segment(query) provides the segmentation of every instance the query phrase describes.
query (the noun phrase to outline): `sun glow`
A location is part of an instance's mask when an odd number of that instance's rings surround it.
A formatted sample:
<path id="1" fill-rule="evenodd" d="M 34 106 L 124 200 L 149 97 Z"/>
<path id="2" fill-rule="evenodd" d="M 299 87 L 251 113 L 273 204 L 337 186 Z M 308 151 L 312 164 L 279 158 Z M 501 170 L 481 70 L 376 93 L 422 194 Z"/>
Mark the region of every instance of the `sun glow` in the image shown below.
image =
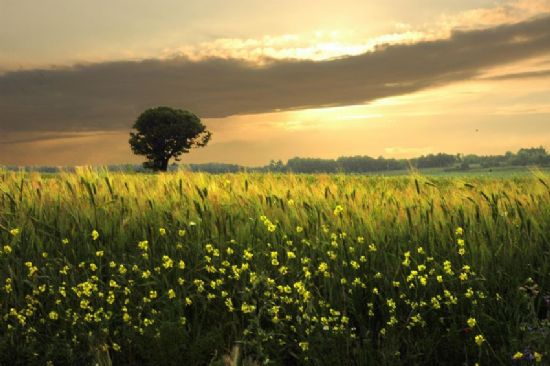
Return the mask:
<path id="1" fill-rule="evenodd" d="M 188 58 L 192 60 L 200 60 L 213 57 L 217 58 L 240 59 L 261 63 L 271 59 L 304 59 L 317 61 L 362 54 L 374 50 L 381 45 L 413 43 L 428 37 L 425 33 L 418 31 L 406 31 L 374 36 L 353 31 L 331 30 L 321 30 L 310 33 L 300 34 L 289 34 L 274 36 L 266 36 L 254 39 L 224 38 L 195 45 L 189 45 L 176 48 L 167 48 L 163 50 L 163 56 L 168 57 L 178 56 Z"/>

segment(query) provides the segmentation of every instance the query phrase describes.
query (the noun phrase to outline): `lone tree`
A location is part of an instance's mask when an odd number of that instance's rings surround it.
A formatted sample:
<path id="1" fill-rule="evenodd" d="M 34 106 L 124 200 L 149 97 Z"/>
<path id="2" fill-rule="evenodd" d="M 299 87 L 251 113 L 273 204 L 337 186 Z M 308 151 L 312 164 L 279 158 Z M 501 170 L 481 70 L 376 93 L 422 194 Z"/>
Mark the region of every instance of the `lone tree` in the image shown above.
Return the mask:
<path id="1" fill-rule="evenodd" d="M 209 141 L 211 137 L 211 133 L 196 115 L 188 111 L 161 106 L 146 110 L 138 117 L 133 127 L 138 132 L 131 132 L 129 141 L 133 153 L 146 156 L 148 161 L 144 163 L 144 167 L 152 169 L 156 171 L 166 171 L 168 167 L 168 162 L 172 158 L 179 162 L 179 156 L 183 153 L 188 153 L 191 148 L 198 147 L 204 147 Z"/>

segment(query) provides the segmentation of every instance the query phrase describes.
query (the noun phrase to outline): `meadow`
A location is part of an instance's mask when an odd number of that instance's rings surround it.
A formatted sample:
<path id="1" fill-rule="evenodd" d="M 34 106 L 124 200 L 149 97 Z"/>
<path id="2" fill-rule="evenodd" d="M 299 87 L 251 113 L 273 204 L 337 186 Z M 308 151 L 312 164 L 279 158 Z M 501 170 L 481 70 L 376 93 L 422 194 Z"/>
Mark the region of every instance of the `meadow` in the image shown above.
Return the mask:
<path id="1" fill-rule="evenodd" d="M 0 171 L 0 365 L 472 365 L 544 365 L 550 357 L 550 178 L 542 172 L 505 178 L 474 176 L 437 177 L 414 174 L 399 177 L 244 173 L 219 175 L 182 172 L 152 175 L 113 173 L 103 170 L 80 169 L 73 173 L 47 174 Z"/>

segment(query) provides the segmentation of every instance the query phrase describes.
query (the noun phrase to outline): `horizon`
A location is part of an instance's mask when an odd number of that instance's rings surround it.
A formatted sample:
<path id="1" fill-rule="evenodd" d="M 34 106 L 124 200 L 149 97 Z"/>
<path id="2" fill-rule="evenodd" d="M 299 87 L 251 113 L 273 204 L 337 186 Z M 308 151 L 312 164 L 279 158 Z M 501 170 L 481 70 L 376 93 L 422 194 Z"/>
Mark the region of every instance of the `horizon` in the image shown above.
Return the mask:
<path id="1" fill-rule="evenodd" d="M 293 156 L 288 159 L 271 159 L 263 164 L 255 165 L 245 165 L 236 163 L 215 161 L 209 161 L 200 163 L 186 162 L 177 162 L 172 159 L 170 165 L 180 166 L 217 164 L 222 165 L 235 165 L 241 168 L 264 168 L 269 166 L 272 162 L 276 163 L 279 161 L 286 165 L 291 159 L 306 159 L 336 161 L 341 158 L 347 158 L 366 157 L 374 159 L 379 159 L 392 160 L 390 159 L 409 161 L 419 159 L 424 157 L 442 154 L 450 156 L 461 156 L 462 158 L 470 156 L 487 157 L 504 156 L 509 153 L 516 154 L 521 150 L 539 149 L 541 148 L 545 150 L 548 155 L 549 151 L 547 147 L 542 145 L 538 146 L 533 146 L 523 147 L 515 151 L 506 151 L 499 154 L 474 154 L 462 152 L 455 153 L 437 152 L 427 154 L 398 158 L 384 156 L 358 155 L 342 155 L 334 157 L 323 158 L 314 156 Z M 20 165 L 0 164 L 0 168 L 4 167 L 11 168 L 49 168 L 53 167 L 58 168 L 74 168 L 89 167 L 93 168 L 133 166 L 140 166 L 143 164 L 126 162 L 127 163 L 108 164 L 86 165 Z"/>
<path id="2" fill-rule="evenodd" d="M 132 154 L 127 140 L 133 123 L 143 110 L 160 105 L 191 110 L 214 134 L 208 146 L 182 155 L 183 164 L 222 163 L 252 167 L 294 157 L 332 159 L 342 156 L 370 156 L 400 159 L 436 153 L 494 155 L 527 147 L 550 146 L 550 0 L 389 1 L 383 4 L 350 0 L 340 4 L 321 2 L 313 9 L 306 1 L 258 2 L 246 0 L 235 6 L 216 0 L 209 3 L 166 1 L 74 2 L 59 0 L 49 4 L 0 0 L 0 69 L 0 165 L 35 166 L 66 166 L 139 164 L 144 159 Z"/>

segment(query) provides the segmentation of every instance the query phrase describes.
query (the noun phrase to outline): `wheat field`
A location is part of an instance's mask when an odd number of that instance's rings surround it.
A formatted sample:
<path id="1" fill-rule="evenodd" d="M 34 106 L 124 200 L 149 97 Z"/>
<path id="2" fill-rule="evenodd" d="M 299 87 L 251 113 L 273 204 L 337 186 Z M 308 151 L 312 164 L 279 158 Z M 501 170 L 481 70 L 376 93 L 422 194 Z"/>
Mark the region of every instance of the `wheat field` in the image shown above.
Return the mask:
<path id="1" fill-rule="evenodd" d="M 64 365 L 68 364 L 131 365 L 475 365 L 546 364 L 550 355 L 550 178 L 539 172 L 516 178 L 448 177 L 427 177 L 416 174 L 403 177 L 373 177 L 345 175 L 240 174 L 214 175 L 184 172 L 154 175 L 113 173 L 99 169 L 82 168 L 73 173 L 46 174 L 0 171 L 0 364 Z"/>

